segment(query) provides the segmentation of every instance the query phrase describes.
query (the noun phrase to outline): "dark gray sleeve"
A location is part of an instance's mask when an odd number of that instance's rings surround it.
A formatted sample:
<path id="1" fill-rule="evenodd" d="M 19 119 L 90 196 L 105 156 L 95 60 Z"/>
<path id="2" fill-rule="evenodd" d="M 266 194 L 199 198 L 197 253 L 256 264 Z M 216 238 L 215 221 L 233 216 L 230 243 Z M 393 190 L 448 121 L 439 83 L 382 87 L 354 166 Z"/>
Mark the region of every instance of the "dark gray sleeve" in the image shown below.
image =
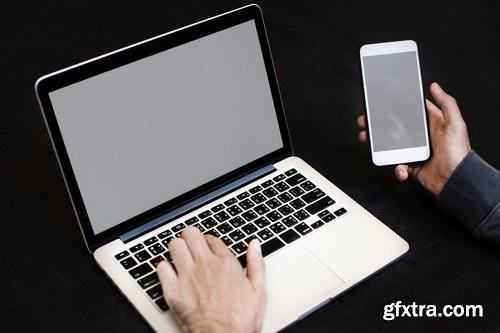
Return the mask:
<path id="1" fill-rule="evenodd" d="M 437 199 L 437 204 L 452 214 L 468 227 L 473 233 L 477 237 L 491 240 L 500 244 L 500 172 L 481 159 L 473 150 L 465 158 L 453 173 Z"/>

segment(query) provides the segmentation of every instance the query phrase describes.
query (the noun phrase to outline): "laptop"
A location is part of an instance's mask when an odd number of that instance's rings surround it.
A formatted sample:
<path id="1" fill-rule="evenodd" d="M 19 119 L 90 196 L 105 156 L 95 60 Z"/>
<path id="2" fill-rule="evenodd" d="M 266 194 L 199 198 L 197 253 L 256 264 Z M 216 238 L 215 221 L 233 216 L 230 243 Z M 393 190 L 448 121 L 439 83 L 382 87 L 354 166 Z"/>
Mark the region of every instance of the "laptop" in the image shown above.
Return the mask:
<path id="1" fill-rule="evenodd" d="M 265 258 L 269 295 L 263 332 L 277 331 L 296 321 L 402 256 L 409 248 L 405 241 L 299 157 L 294 156 L 262 15 L 258 5 L 249 5 L 129 46 L 42 77 L 36 82 L 35 89 L 83 237 L 98 265 L 155 331 L 172 332 L 180 330 L 163 297 L 155 269 L 160 260 L 171 260 L 167 244 L 190 225 L 223 240 L 244 268 L 247 245 L 252 238 L 259 238 Z"/>

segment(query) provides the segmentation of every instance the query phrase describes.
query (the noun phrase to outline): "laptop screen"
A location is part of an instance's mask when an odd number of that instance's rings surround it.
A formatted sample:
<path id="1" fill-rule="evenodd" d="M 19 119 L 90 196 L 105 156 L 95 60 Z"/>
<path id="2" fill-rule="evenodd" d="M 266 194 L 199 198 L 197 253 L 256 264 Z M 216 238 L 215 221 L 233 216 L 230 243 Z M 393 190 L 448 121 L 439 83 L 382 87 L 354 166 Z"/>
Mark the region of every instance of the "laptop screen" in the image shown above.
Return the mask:
<path id="1" fill-rule="evenodd" d="M 116 225 L 283 147 L 283 143 L 255 23 L 251 20 L 72 84 L 49 93 L 50 99 L 93 231 L 98 234 Z"/>

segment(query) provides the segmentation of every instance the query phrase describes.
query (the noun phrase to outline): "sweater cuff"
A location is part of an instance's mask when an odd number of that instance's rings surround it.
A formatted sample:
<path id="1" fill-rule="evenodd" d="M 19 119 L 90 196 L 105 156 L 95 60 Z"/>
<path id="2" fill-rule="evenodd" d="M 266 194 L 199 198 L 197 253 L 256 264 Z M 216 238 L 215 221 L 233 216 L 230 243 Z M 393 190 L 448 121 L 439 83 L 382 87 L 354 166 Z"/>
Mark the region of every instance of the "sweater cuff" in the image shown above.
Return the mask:
<path id="1" fill-rule="evenodd" d="M 500 200 L 500 172 L 492 167 L 471 150 L 468 154 L 451 175 L 437 199 L 437 204 L 452 214 L 468 227 L 472 231 L 475 236 L 484 237 L 483 233 L 487 233 L 491 232 L 490 228 L 486 224 L 493 210 L 498 209 L 498 204 Z M 500 230 L 495 231 L 500 234 Z"/>

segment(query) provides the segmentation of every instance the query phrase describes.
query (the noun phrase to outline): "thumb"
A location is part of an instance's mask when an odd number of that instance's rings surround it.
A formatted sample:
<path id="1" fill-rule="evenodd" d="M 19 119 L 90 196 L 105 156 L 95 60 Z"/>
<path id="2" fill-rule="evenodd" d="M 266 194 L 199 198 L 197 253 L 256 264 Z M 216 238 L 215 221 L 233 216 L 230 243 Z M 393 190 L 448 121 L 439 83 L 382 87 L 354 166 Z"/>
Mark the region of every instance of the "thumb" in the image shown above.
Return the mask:
<path id="1" fill-rule="evenodd" d="M 247 252 L 247 276 L 256 291 L 263 296 L 267 295 L 267 291 L 265 269 L 265 263 L 263 258 L 259 241 L 255 239 L 250 242 L 248 251 Z"/>
<path id="2" fill-rule="evenodd" d="M 445 122 L 451 124 L 455 124 L 463 122 L 463 120 L 458 106 L 456 102 L 455 98 L 449 95 L 435 82 L 431 84 L 430 89 L 431 93 L 436 104 L 442 112 Z"/>

